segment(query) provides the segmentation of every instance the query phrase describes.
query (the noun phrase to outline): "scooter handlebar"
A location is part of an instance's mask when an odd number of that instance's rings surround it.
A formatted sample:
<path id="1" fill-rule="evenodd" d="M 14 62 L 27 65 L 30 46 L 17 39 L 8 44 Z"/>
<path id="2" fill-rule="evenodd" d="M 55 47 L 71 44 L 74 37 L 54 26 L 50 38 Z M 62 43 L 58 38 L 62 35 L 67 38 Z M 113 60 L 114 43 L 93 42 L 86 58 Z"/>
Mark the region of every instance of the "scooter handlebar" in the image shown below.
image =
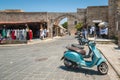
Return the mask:
<path id="1" fill-rule="evenodd" d="M 75 36 L 75 38 L 80 38 L 77 36 Z"/>

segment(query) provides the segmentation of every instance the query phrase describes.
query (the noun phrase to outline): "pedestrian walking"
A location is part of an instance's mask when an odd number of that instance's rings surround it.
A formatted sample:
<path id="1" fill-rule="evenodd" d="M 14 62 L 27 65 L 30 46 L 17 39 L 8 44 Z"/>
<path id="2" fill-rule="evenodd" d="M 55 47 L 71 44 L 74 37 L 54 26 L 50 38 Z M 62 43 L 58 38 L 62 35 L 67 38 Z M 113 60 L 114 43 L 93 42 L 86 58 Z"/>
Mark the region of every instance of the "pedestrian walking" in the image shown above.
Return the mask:
<path id="1" fill-rule="evenodd" d="M 86 40 L 87 38 L 87 33 L 88 33 L 86 28 L 83 28 L 82 31 L 82 35 Z"/>
<path id="2" fill-rule="evenodd" d="M 95 26 L 92 26 L 90 30 L 92 34 L 93 37 L 95 34 Z"/>
<path id="3" fill-rule="evenodd" d="M 40 37 L 42 41 L 44 39 L 45 33 L 44 35 L 44 30 L 41 30 L 41 37 Z"/>

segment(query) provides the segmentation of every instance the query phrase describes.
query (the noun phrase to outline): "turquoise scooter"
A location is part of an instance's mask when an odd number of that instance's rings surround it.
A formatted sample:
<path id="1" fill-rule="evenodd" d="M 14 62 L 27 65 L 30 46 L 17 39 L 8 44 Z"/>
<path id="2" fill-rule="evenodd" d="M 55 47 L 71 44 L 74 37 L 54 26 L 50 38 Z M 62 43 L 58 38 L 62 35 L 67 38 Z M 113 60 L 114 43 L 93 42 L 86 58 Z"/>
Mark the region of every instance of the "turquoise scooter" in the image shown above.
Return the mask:
<path id="1" fill-rule="evenodd" d="M 69 68 L 76 67 L 81 68 L 82 67 L 86 67 L 90 68 L 96 65 L 99 72 L 104 75 L 107 74 L 108 70 L 108 65 L 106 64 L 106 60 L 105 59 L 101 54 L 101 53 L 96 47 L 96 46 L 95 42 L 90 42 L 90 40 L 87 44 L 90 48 L 92 52 L 91 61 L 88 61 L 84 60 L 83 56 L 81 55 L 85 55 L 85 51 L 83 49 L 79 49 L 79 51 L 77 48 L 77 50 L 73 48 L 72 50 L 72 47 L 70 51 L 69 48 L 67 52 L 66 50 L 64 53 L 64 56 L 60 59 L 63 60 L 64 60 L 64 65 Z"/>

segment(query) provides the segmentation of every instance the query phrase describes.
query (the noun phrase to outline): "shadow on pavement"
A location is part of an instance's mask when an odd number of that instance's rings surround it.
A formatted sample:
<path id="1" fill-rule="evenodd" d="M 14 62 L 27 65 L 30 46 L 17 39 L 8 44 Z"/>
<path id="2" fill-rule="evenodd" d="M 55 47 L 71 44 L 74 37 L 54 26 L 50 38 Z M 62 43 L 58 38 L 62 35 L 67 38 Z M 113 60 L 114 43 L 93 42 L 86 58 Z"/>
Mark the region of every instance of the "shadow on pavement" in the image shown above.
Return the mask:
<path id="1" fill-rule="evenodd" d="M 114 47 L 115 50 L 120 50 L 120 48 L 118 47 Z"/>
<path id="2" fill-rule="evenodd" d="M 84 73 L 86 75 L 101 75 L 99 72 L 91 69 L 81 68 L 69 68 L 68 70 L 68 68 L 64 66 L 60 66 L 59 68 L 67 71 L 70 71 L 78 73 L 81 72 L 79 73 Z"/>

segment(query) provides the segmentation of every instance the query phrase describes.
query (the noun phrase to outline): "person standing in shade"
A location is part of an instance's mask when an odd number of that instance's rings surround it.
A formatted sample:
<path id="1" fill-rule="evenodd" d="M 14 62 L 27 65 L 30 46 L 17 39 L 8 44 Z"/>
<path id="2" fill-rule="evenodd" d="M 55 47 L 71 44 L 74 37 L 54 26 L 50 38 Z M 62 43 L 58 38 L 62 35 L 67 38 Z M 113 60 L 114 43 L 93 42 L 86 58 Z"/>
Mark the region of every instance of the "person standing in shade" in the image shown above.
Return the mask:
<path id="1" fill-rule="evenodd" d="M 108 29 L 109 28 L 105 27 L 105 37 L 107 40 L 108 36 Z"/>
<path id="2" fill-rule="evenodd" d="M 42 28 L 40 34 L 41 32 L 40 36 L 41 35 L 40 37 L 42 41 L 44 38 L 44 30 Z"/>
<path id="3" fill-rule="evenodd" d="M 95 34 L 95 27 L 93 25 L 91 28 L 92 34 L 93 37 Z"/>
<path id="4" fill-rule="evenodd" d="M 84 28 L 82 30 L 82 35 L 86 40 L 87 38 L 87 30 L 88 29 Z"/>
<path id="5" fill-rule="evenodd" d="M 47 29 L 44 29 L 44 36 L 46 39 L 47 35 Z"/>
<path id="6" fill-rule="evenodd" d="M 48 37 L 49 30 L 47 29 L 46 37 Z"/>

